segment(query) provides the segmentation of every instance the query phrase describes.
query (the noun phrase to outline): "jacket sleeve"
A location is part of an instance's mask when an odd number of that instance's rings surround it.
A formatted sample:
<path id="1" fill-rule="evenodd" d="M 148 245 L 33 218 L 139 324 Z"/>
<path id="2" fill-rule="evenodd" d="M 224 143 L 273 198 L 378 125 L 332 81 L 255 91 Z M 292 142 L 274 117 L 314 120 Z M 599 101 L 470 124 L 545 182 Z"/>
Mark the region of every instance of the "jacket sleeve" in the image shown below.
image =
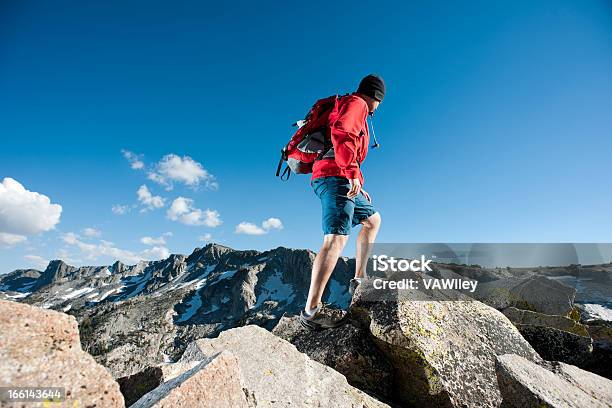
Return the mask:
<path id="1" fill-rule="evenodd" d="M 360 133 L 363 127 L 363 119 L 367 112 L 367 105 L 361 101 L 356 99 L 352 99 L 341 105 L 337 118 L 331 127 L 331 137 L 334 150 L 336 164 L 345 171 L 348 178 L 355 179 L 359 177 L 360 171 L 357 159 Z"/>

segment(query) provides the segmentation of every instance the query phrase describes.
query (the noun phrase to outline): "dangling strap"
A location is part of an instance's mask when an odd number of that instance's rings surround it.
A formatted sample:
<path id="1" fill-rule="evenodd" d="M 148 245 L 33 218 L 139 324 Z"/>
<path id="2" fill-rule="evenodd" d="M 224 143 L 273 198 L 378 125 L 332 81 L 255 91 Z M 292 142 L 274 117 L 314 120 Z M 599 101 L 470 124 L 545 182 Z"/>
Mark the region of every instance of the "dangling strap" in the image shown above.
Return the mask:
<path id="1" fill-rule="evenodd" d="M 374 142 L 372 146 L 371 144 L 371 148 L 376 148 L 380 147 L 380 145 L 377 140 L 376 137 L 374 128 L 373 123 L 373 118 L 372 120 L 373 114 L 369 114 L 368 116 L 370 120 L 370 127 L 372 131 L 372 135 Z"/>
<path id="2" fill-rule="evenodd" d="M 282 166 L 284 159 L 283 151 L 281 151 L 281 156 L 279 160 L 276 172 L 276 177 L 279 177 Z"/>
<path id="3" fill-rule="evenodd" d="M 291 169 L 287 166 L 280 177 L 281 180 L 283 181 L 287 181 L 289 178 L 291 173 Z"/>

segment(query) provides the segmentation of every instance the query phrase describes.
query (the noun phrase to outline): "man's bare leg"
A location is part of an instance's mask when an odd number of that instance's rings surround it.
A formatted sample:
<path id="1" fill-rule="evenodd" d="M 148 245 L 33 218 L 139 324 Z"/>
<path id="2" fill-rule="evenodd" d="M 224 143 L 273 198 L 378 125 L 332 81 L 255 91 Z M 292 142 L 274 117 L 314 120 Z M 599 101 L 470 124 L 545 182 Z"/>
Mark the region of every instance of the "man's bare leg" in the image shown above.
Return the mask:
<path id="1" fill-rule="evenodd" d="M 362 228 L 357 238 L 356 259 L 355 278 L 365 278 L 368 259 L 369 258 L 372 245 L 375 241 L 381 224 L 381 219 L 380 214 L 377 212 L 372 215 L 362 222 Z"/>
<path id="2" fill-rule="evenodd" d="M 314 260 L 308 297 L 306 305 L 306 310 L 312 310 L 316 308 L 321 300 L 323 293 L 328 281 L 347 242 L 349 237 L 348 235 L 328 234 L 324 236 L 324 240 L 319 252 Z"/>

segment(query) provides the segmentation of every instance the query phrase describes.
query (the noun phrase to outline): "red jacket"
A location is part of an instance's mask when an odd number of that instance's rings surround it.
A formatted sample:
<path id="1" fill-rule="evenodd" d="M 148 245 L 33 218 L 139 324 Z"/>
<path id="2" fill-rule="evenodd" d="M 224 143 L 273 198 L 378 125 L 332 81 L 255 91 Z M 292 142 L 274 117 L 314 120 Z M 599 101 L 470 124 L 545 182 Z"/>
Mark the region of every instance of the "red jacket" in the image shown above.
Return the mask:
<path id="1" fill-rule="evenodd" d="M 330 117 L 330 131 L 335 157 L 315 161 L 313 165 L 312 179 L 330 176 L 338 176 L 350 179 L 359 179 L 363 185 L 364 179 L 359 166 L 365 159 L 368 151 L 369 135 L 367 123 L 368 107 L 366 101 L 357 95 L 349 95 L 341 98 L 337 112 L 331 112 Z"/>

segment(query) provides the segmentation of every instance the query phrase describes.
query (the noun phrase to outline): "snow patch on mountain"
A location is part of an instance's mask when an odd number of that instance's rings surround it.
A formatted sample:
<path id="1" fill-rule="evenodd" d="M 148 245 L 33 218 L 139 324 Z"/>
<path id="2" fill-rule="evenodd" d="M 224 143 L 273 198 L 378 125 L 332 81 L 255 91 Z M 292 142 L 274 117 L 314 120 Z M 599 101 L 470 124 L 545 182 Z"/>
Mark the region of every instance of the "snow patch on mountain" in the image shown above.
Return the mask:
<path id="1" fill-rule="evenodd" d="M 65 292 L 70 292 L 62 296 L 62 299 L 65 300 L 73 299 L 96 290 L 95 288 L 91 287 L 86 287 L 76 290 L 70 288 Z"/>
<path id="2" fill-rule="evenodd" d="M 258 288 L 260 293 L 257 297 L 257 302 L 250 309 L 255 309 L 261 306 L 266 301 L 270 300 L 282 302 L 283 301 L 290 305 L 295 298 L 295 292 L 292 285 L 282 281 L 282 277 L 280 272 L 276 271 L 266 279 Z"/>
<path id="3" fill-rule="evenodd" d="M 584 309 L 591 319 L 598 319 L 608 321 L 612 321 L 612 310 L 608 308 L 603 305 L 597 304 L 582 304 L 583 309 Z"/>
<path id="4" fill-rule="evenodd" d="M 176 321 L 178 323 L 182 323 L 187 321 L 192 318 L 202 305 L 201 295 L 200 295 L 199 291 L 195 291 L 191 298 L 187 301 L 188 309 L 177 318 Z"/>
<path id="5" fill-rule="evenodd" d="M 6 293 L 5 295 L 10 298 L 15 299 L 21 299 L 26 297 L 32 293 L 30 292 L 24 292 L 26 293 L 22 293 L 10 294 Z"/>
<path id="6" fill-rule="evenodd" d="M 223 280 L 229 279 L 233 277 L 238 271 L 238 269 L 235 269 L 231 270 L 225 271 L 216 276 L 211 283 L 211 284 L 215 284 Z"/>
<path id="7" fill-rule="evenodd" d="M 141 293 L 146 285 L 149 281 L 152 275 L 152 269 L 149 269 L 146 273 L 138 275 L 132 276 L 127 277 L 123 282 L 125 288 L 134 288 L 121 295 L 115 300 L 124 300 L 135 296 Z"/>

